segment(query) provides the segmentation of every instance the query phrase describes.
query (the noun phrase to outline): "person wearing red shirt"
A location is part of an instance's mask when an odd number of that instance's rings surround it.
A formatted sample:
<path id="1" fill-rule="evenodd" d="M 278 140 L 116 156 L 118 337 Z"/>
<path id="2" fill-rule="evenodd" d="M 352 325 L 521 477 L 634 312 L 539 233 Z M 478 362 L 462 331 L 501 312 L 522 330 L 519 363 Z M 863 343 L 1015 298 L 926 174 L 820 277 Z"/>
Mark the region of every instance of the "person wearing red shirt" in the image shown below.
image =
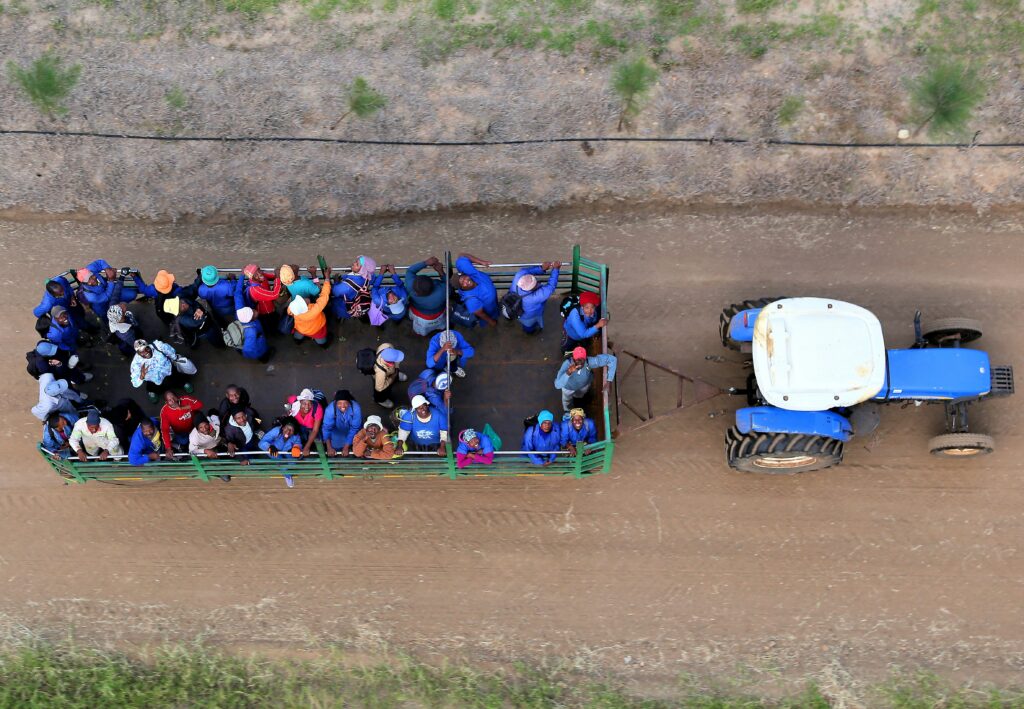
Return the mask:
<path id="1" fill-rule="evenodd" d="M 244 267 L 243 272 L 249 283 L 247 293 L 249 299 L 254 305 L 257 315 L 263 323 L 265 328 L 277 326 L 274 321 L 277 317 L 276 302 L 282 291 L 282 284 L 277 271 L 272 274 L 266 274 L 255 264 L 249 264 Z"/>
<path id="2" fill-rule="evenodd" d="M 169 454 L 176 448 L 187 448 L 190 433 L 194 427 L 193 413 L 202 409 L 203 403 L 195 397 L 189 396 L 178 397 L 173 391 L 169 390 L 164 393 L 165 404 L 160 411 L 159 416 L 162 438 Z"/>

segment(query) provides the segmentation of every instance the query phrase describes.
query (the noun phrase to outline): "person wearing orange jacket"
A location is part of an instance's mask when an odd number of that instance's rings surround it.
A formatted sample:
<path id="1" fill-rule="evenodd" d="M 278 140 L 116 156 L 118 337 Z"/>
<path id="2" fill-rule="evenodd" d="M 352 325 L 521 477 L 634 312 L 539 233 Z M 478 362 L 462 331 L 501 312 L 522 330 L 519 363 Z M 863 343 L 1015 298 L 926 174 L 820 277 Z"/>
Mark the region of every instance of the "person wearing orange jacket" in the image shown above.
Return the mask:
<path id="1" fill-rule="evenodd" d="M 296 344 L 301 343 L 307 337 L 313 339 L 321 348 L 326 349 L 330 343 L 327 330 L 327 319 L 323 312 L 327 306 L 331 295 L 330 270 L 329 266 L 325 272 L 325 278 L 320 290 L 319 296 L 315 302 L 311 303 L 299 294 L 288 305 L 287 310 L 295 320 L 292 333 Z"/>

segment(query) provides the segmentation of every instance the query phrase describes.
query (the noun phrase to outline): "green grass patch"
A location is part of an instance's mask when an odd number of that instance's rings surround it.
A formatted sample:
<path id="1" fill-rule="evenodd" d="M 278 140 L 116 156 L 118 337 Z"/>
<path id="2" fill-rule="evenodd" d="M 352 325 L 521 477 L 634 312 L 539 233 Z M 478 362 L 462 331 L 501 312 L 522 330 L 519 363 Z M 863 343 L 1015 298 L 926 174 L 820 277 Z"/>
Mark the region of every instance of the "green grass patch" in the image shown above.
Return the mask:
<path id="1" fill-rule="evenodd" d="M 9 79 L 18 86 L 39 110 L 52 117 L 67 114 L 68 110 L 62 103 L 77 83 L 82 67 L 77 64 L 65 67 L 62 58 L 49 50 L 27 67 L 23 67 L 10 60 L 7 65 Z"/>
<path id="2" fill-rule="evenodd" d="M 275 9 L 281 4 L 283 0 L 221 0 L 223 9 L 228 12 L 232 12 L 242 14 L 252 19 L 254 19 L 270 11 Z"/>
<path id="3" fill-rule="evenodd" d="M 754 13 L 765 13 L 781 4 L 782 0 L 736 0 L 736 8 L 739 13 L 747 14 Z"/>
<path id="4" fill-rule="evenodd" d="M 173 109 L 180 110 L 187 108 L 189 101 L 187 96 L 183 90 L 179 87 L 175 86 L 166 92 L 164 98 L 169 107 Z"/>
<path id="5" fill-rule="evenodd" d="M 779 107 L 777 116 L 779 124 L 784 126 L 791 125 L 795 120 L 805 105 L 805 99 L 801 96 L 787 96 Z"/>

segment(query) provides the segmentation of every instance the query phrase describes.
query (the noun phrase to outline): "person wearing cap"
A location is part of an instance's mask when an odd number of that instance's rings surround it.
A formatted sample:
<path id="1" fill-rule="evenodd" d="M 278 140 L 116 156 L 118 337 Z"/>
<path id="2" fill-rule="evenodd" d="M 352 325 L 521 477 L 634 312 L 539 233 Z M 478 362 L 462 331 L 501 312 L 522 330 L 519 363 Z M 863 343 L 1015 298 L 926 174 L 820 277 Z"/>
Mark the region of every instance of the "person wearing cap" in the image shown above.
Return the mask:
<path id="1" fill-rule="evenodd" d="M 477 257 L 468 253 L 462 253 L 456 261 L 455 265 L 459 273 L 456 282 L 462 302 L 469 313 L 475 316 L 476 322 L 488 325 L 496 325 L 499 311 L 497 292 L 489 275 L 477 269 L 476 266 L 490 267 L 491 262 Z"/>
<path id="2" fill-rule="evenodd" d="M 510 290 L 520 296 L 522 300 L 522 312 L 518 319 L 523 331 L 527 334 L 533 334 L 542 330 L 544 325 L 543 312 L 547 301 L 556 290 L 561 266 L 561 262 L 545 262 L 539 266 L 528 267 L 517 271 L 513 278 Z M 547 283 L 541 284 L 539 277 L 549 272 Z"/>
<path id="3" fill-rule="evenodd" d="M 203 298 L 210 306 L 212 314 L 220 328 L 224 328 L 235 319 L 236 313 L 234 293 L 235 292 L 234 273 L 225 278 L 220 277 L 218 269 L 211 265 L 205 265 L 200 270 L 201 283 L 197 291 L 198 297 Z"/>
<path id="4" fill-rule="evenodd" d="M 409 377 L 400 370 L 400 364 L 405 358 L 405 354 L 389 343 L 380 343 L 376 350 L 377 356 L 374 368 L 374 391 L 373 398 L 376 403 L 387 409 L 393 408 L 392 391 L 396 382 L 405 382 Z"/>
<path id="5" fill-rule="evenodd" d="M 255 317 L 255 311 L 247 306 L 236 310 L 236 319 L 242 327 L 242 345 L 239 351 L 244 358 L 251 359 L 266 363 L 273 357 L 275 348 L 269 346 L 262 323 Z"/>
<path id="6" fill-rule="evenodd" d="M 412 415 L 402 422 L 398 432 L 399 440 L 405 444 L 409 439 L 417 451 L 426 451 L 436 449 L 438 456 L 445 456 L 448 437 L 448 422 L 446 412 L 441 408 L 434 406 L 422 395 L 416 395 L 411 401 Z"/>
<path id="7" fill-rule="evenodd" d="M 290 300 L 298 296 L 315 301 L 321 291 L 321 284 L 318 280 L 316 266 L 311 266 L 307 268 L 308 275 L 301 273 L 298 266 L 286 264 L 280 267 L 278 271 L 280 280 L 287 290 Z"/>
<path id="8" fill-rule="evenodd" d="M 304 442 L 302 449 L 302 457 L 307 456 L 321 432 L 324 415 L 324 408 L 317 400 L 313 390 L 305 388 L 296 396 L 289 396 L 286 405 L 291 417 L 300 425 L 299 432 Z"/>
<path id="9" fill-rule="evenodd" d="M 579 306 L 572 309 L 566 317 L 563 325 L 562 352 L 570 352 L 579 346 L 586 347 L 594 337 L 607 323 L 607 318 L 600 318 L 598 310 L 600 303 L 599 295 L 592 292 L 582 292 L 579 297 Z"/>
<path id="10" fill-rule="evenodd" d="M 76 413 L 76 405 L 82 403 L 87 399 L 86 395 L 80 393 L 74 390 L 66 379 L 55 379 L 53 374 L 45 373 L 39 377 L 39 402 L 31 408 L 31 413 L 38 419 L 45 422 L 51 413 L 57 412 Z"/>
<path id="11" fill-rule="evenodd" d="M 134 466 L 141 466 L 159 460 L 161 453 L 165 454 L 168 460 L 173 460 L 173 455 L 166 448 L 156 419 L 150 418 L 144 418 L 139 424 L 132 435 L 128 450 L 128 462 Z"/>
<path id="12" fill-rule="evenodd" d="M 80 461 L 86 462 L 88 456 L 98 456 L 101 460 L 105 460 L 110 456 L 119 456 L 125 454 L 111 422 L 102 417 L 97 409 L 89 409 L 87 415 L 76 422 L 73 427 L 69 441 L 69 445 Z"/>
<path id="13" fill-rule="evenodd" d="M 429 343 L 425 359 L 427 367 L 439 372 L 450 370 L 453 375 L 462 378 L 467 375 L 463 366 L 474 356 L 475 350 L 460 332 L 448 329 L 433 335 Z"/>
<path id="14" fill-rule="evenodd" d="M 417 335 L 425 336 L 436 330 L 443 329 L 446 324 L 444 316 L 446 307 L 446 297 L 448 284 L 445 268 L 436 257 L 431 256 L 425 260 L 409 266 L 405 274 L 405 286 L 409 296 L 409 314 L 413 330 Z M 432 268 L 439 275 L 439 279 L 420 274 L 427 267 Z"/>
<path id="15" fill-rule="evenodd" d="M 135 354 L 130 366 L 130 376 L 133 387 L 138 388 L 145 385 L 150 402 L 155 404 L 163 392 L 170 388 L 183 388 L 187 394 L 193 391 L 192 384 L 179 372 L 173 366 L 174 359 L 178 356 L 173 347 L 159 340 L 148 341 L 141 339 L 133 343 Z"/>
<path id="16" fill-rule="evenodd" d="M 395 445 L 391 436 L 387 434 L 380 417 L 376 415 L 367 416 L 366 421 L 353 437 L 352 450 L 354 456 L 358 458 L 382 460 L 389 460 L 395 457 Z"/>
<path id="17" fill-rule="evenodd" d="M 61 459 L 68 459 L 72 452 L 69 441 L 73 428 L 79 417 L 76 413 L 57 411 L 49 415 L 43 425 L 42 446 L 55 457 Z"/>
<path id="18" fill-rule="evenodd" d="M 165 299 L 164 304 L 165 311 L 169 314 L 177 313 L 176 321 L 180 327 L 182 336 L 186 344 L 192 349 L 198 348 L 201 339 L 205 339 L 218 349 L 224 346 L 221 330 L 213 325 L 212 319 L 202 305 L 192 299 L 181 296 Z"/>
<path id="19" fill-rule="evenodd" d="M 336 392 L 332 405 L 328 407 L 323 419 L 322 434 L 328 456 L 348 456 L 355 436 L 361 430 L 362 414 L 360 405 L 356 401 L 349 390 L 343 389 Z"/>
<path id="20" fill-rule="evenodd" d="M 574 399 L 584 396 L 589 390 L 593 381 L 593 369 L 601 367 L 607 367 L 607 379 L 609 383 L 614 380 L 618 358 L 610 354 L 601 354 L 588 357 L 586 350 L 582 347 L 577 347 L 562 364 L 554 381 L 555 388 L 561 390 L 563 410 L 567 412 L 571 409 Z"/>
<path id="21" fill-rule="evenodd" d="M 380 267 L 380 273 L 375 276 L 372 283 L 371 294 L 372 303 L 386 320 L 382 320 L 380 324 L 388 321 L 397 322 L 403 319 L 407 313 L 408 293 L 393 264 L 385 264 Z M 391 285 L 385 285 L 385 279 L 388 274 L 391 279 Z M 371 322 L 373 322 L 373 317 L 371 313 Z"/>
<path id="22" fill-rule="evenodd" d="M 302 441 L 299 435 L 299 424 L 293 417 L 284 417 L 279 424 L 266 433 L 259 442 L 258 447 L 262 450 L 268 452 L 269 457 L 277 459 L 286 456 L 290 458 L 297 458 L 302 456 Z M 294 486 L 294 481 L 291 474 L 283 474 L 286 484 L 290 488 Z"/>
<path id="23" fill-rule="evenodd" d="M 294 319 L 294 323 L 292 332 L 294 341 L 298 344 L 308 337 L 325 350 L 329 345 L 327 317 L 323 314 L 331 298 L 330 267 L 326 271 L 326 276 L 319 290 L 319 294 L 315 302 L 309 303 L 303 295 L 296 295 L 289 304 L 287 309 Z"/>
<path id="24" fill-rule="evenodd" d="M 189 454 L 197 457 L 204 456 L 208 458 L 218 458 L 217 449 L 222 443 L 220 435 L 221 427 L 219 416 L 214 413 L 206 414 L 201 411 L 196 411 L 193 417 L 194 429 L 189 433 L 188 444 L 188 450 Z"/>
<path id="25" fill-rule="evenodd" d="M 125 357 L 131 357 L 135 354 L 133 345 L 135 341 L 142 338 L 142 333 L 137 318 L 129 309 L 125 302 L 116 302 L 108 306 L 106 320 L 111 336 L 119 350 Z"/>
<path id="26" fill-rule="evenodd" d="M 189 441 L 189 435 L 194 427 L 194 414 L 201 411 L 203 407 L 203 402 L 192 396 L 178 396 L 173 390 L 166 390 L 164 394 L 164 404 L 159 411 L 159 419 L 162 437 L 169 455 L 173 455 L 174 451 L 187 449 Z"/>
<path id="27" fill-rule="evenodd" d="M 198 296 L 198 290 L 202 282 L 199 273 L 191 284 L 184 286 L 177 283 L 174 275 L 166 270 L 159 270 L 156 275 L 152 284 L 146 284 L 139 271 L 135 273 L 135 278 L 140 294 L 152 298 L 154 302 L 154 309 L 158 318 L 166 325 L 170 326 L 176 315 L 167 311 L 164 304 L 168 298 L 179 297 L 194 298 Z"/>
<path id="28" fill-rule="evenodd" d="M 72 366 L 72 355 L 68 352 L 60 349 L 53 342 L 44 339 L 37 342 L 33 355 L 32 363 L 36 371 L 40 375 L 48 373 L 53 375 L 55 379 L 64 379 L 76 386 L 93 380 L 93 374 L 82 372 L 79 368 Z M 74 362 L 77 364 L 77 357 Z"/>
<path id="29" fill-rule="evenodd" d="M 278 316 L 276 309 L 276 302 L 281 293 L 282 285 L 278 273 L 268 275 L 261 270 L 257 264 L 248 264 L 242 269 L 246 284 L 245 293 L 249 302 L 245 305 L 251 305 L 259 319 L 263 321 L 264 326 L 268 328 L 276 327 Z M 236 310 L 241 307 L 236 298 Z"/>
<path id="30" fill-rule="evenodd" d="M 424 395 L 432 405 L 444 409 L 446 402 L 450 400 L 451 394 L 449 387 L 450 377 L 447 372 L 438 372 L 432 369 L 425 369 L 410 383 L 407 392 L 407 397 L 410 401 L 417 395 Z"/>
<path id="31" fill-rule="evenodd" d="M 596 425 L 593 419 L 586 417 L 584 409 L 580 408 L 572 408 L 561 423 L 560 432 L 561 447 L 567 449 L 571 455 L 576 455 L 576 446 L 596 443 L 597 437 Z"/>
<path id="32" fill-rule="evenodd" d="M 542 410 L 537 417 L 537 423 L 526 428 L 523 435 L 522 450 L 527 453 L 527 457 L 533 465 L 544 466 L 549 465 L 557 460 L 557 454 L 561 449 L 561 435 L 559 427 L 555 426 L 553 413 L 547 410 Z"/>
<path id="33" fill-rule="evenodd" d="M 487 436 L 481 436 L 475 429 L 470 428 L 462 431 L 459 436 L 459 443 L 456 449 L 456 465 L 459 470 L 472 464 L 489 465 L 493 463 L 494 453 L 493 441 Z"/>
<path id="34" fill-rule="evenodd" d="M 70 354 L 77 354 L 78 342 L 80 330 L 73 322 L 68 312 L 64 307 L 57 305 L 52 308 L 50 313 L 51 321 L 50 327 L 46 335 L 46 339 L 56 344 L 60 349 Z"/>
<path id="35" fill-rule="evenodd" d="M 377 266 L 375 260 L 366 256 L 359 256 L 353 263 L 349 274 L 342 276 L 333 286 L 331 292 L 331 313 L 340 320 L 352 318 L 363 318 L 368 315 L 369 309 L 372 302 L 372 283 Z"/>

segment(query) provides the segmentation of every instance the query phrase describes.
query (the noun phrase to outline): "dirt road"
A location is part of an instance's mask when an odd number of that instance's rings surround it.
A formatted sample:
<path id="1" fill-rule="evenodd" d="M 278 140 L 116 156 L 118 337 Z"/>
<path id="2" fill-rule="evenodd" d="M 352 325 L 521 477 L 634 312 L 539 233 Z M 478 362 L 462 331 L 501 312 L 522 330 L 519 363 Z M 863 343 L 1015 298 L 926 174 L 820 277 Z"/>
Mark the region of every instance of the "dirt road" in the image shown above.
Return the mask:
<path id="1" fill-rule="evenodd" d="M 958 463 L 930 459 L 924 444 L 942 426 L 940 409 L 886 409 L 878 434 L 849 446 L 845 464 L 836 470 L 788 478 L 731 473 L 723 464 L 722 437 L 736 403 L 721 396 L 620 441 L 613 473 L 587 480 L 345 481 L 286 488 L 277 481 L 203 485 L 167 482 L 140 488 L 95 484 L 65 487 L 32 452 L 39 428 L 27 411 L 37 393 L 21 359 L 33 340 L 31 316 L 44 278 L 56 269 L 102 255 L 115 262 L 182 270 L 201 262 L 243 263 L 252 252 L 271 265 L 287 254 L 386 252 L 399 263 L 446 244 L 499 259 L 561 257 L 578 240 L 590 257 L 612 264 L 613 341 L 722 386 L 742 382 L 741 366 L 704 357 L 726 354 L 717 342 L 716 321 L 723 304 L 752 296 L 829 294 L 868 306 L 880 316 L 890 345 L 909 344 L 915 307 L 932 316 L 969 315 L 988 322 L 984 343 L 996 363 L 1016 363 L 1024 342 L 1018 315 L 1023 294 L 1024 228 L 1018 218 L 933 215 L 673 213 L 439 217 L 338 227 L 151 226 L 0 223 L 6 331 L 0 343 L 8 375 L 0 486 L 2 608 L 7 629 L 62 630 L 107 642 L 204 637 L 223 643 L 313 645 L 334 641 L 372 653 L 386 647 L 492 658 L 566 656 L 583 668 L 613 670 L 643 679 L 717 670 L 761 686 L 810 673 L 840 688 L 885 673 L 890 666 L 923 666 L 946 674 L 1005 681 L 1024 672 L 1024 584 L 1021 398 L 995 401 L 976 408 L 974 424 L 996 437 L 999 449 L 987 459 Z"/>

